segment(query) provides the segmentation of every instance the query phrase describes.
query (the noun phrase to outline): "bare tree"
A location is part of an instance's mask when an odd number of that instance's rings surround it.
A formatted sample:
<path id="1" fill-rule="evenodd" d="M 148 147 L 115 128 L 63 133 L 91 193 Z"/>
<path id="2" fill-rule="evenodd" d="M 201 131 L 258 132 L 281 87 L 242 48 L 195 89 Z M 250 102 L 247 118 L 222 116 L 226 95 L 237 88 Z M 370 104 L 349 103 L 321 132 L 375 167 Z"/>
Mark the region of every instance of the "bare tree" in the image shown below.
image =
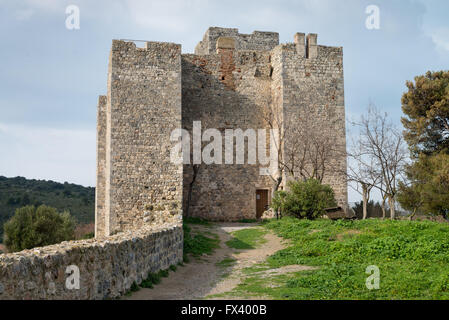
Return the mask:
<path id="1" fill-rule="evenodd" d="M 269 176 L 273 183 L 272 196 L 274 196 L 274 193 L 279 190 L 283 180 L 285 170 L 285 166 L 283 164 L 283 149 L 285 137 L 285 133 L 283 121 L 283 114 L 276 108 L 274 104 L 270 104 L 263 114 L 263 118 L 272 132 L 277 134 L 277 139 L 273 139 L 272 140 L 270 136 L 271 141 L 275 143 L 275 150 L 276 154 L 275 156 L 278 160 L 277 167 L 274 171 L 270 172 Z"/>
<path id="2" fill-rule="evenodd" d="M 274 183 L 274 191 L 278 190 L 282 182 L 285 174 L 296 180 L 299 179 L 306 180 L 312 178 L 322 182 L 330 167 L 333 159 L 342 151 L 341 147 L 332 135 L 323 133 L 322 125 L 323 120 L 328 126 L 332 121 L 332 117 L 328 108 L 324 108 L 321 113 L 320 117 L 325 119 L 317 122 L 318 116 L 313 107 L 305 108 L 297 115 L 285 118 L 284 114 L 271 105 L 266 111 L 264 118 L 270 129 L 277 130 L 278 134 L 277 148 L 278 167 L 276 171 L 271 177 Z M 300 124 L 298 126 L 298 117 Z"/>
<path id="3" fill-rule="evenodd" d="M 362 116 L 360 122 L 356 123 L 360 130 L 360 139 L 359 141 L 361 154 L 372 159 L 373 163 L 373 171 L 379 171 L 381 179 L 376 185 L 384 194 L 384 199 L 387 199 L 390 207 L 390 215 L 391 219 L 395 219 L 395 205 L 398 186 L 398 181 L 403 172 L 404 166 L 407 160 L 407 150 L 403 140 L 402 135 L 392 123 L 388 121 L 388 115 L 385 113 L 380 113 L 374 106 L 370 106 L 366 115 Z"/>
<path id="4" fill-rule="evenodd" d="M 385 219 L 386 217 L 386 202 L 388 198 L 388 194 L 386 191 L 385 185 L 383 181 L 383 177 L 381 174 L 380 179 L 380 183 L 377 187 L 377 188 L 380 192 L 382 200 L 381 206 L 382 212 L 382 219 Z"/>
<path id="5" fill-rule="evenodd" d="M 346 151 L 344 147 L 340 145 L 333 135 L 323 131 L 323 122 L 327 126 L 332 125 L 336 119 L 330 112 L 331 108 L 325 108 L 318 110 L 311 106 L 302 108 L 300 112 L 293 115 L 287 115 L 274 104 L 270 104 L 265 110 L 263 117 L 266 123 L 271 130 L 277 133 L 277 138 L 275 141 L 278 163 L 277 168 L 271 171 L 270 177 L 273 183 L 272 196 L 287 179 L 302 180 L 306 180 L 312 178 L 322 182 L 331 167 L 333 159 L 338 158 L 343 152 L 346 157 Z M 279 217 L 280 212 L 276 212 L 276 216 Z"/>
<path id="6" fill-rule="evenodd" d="M 288 174 L 295 179 L 307 180 L 312 178 L 322 182 L 332 165 L 332 161 L 340 156 L 346 150 L 339 143 L 332 134 L 323 130 L 323 122 L 328 126 L 333 124 L 333 118 L 329 108 L 323 108 L 319 113 L 311 107 L 306 107 L 300 111 L 298 115 L 301 125 L 298 125 L 298 120 L 293 117 L 288 117 L 284 122 L 285 137 L 284 146 L 284 152 L 282 164 Z"/>
<path id="7" fill-rule="evenodd" d="M 381 179 L 381 174 L 377 171 L 373 158 L 367 156 L 362 150 L 360 142 L 352 142 L 352 149 L 348 155 L 349 161 L 347 175 L 349 182 L 353 182 L 356 185 L 350 184 L 351 187 L 362 196 L 363 214 L 364 221 L 368 216 L 367 207 L 372 189 L 378 184 Z"/>

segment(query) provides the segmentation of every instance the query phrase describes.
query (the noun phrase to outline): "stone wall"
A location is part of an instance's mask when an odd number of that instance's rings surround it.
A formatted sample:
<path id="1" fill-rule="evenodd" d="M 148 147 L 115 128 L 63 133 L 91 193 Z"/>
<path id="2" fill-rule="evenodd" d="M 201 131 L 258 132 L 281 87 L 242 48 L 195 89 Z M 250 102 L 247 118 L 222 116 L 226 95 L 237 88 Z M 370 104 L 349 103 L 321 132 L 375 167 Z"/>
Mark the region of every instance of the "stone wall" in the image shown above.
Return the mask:
<path id="1" fill-rule="evenodd" d="M 256 189 L 272 190 L 273 182 L 268 176 L 261 175 L 261 163 L 248 164 L 247 143 L 244 148 L 245 160 L 243 164 L 231 164 L 200 164 L 195 172 L 192 165 L 175 164 L 170 159 L 170 152 L 175 143 L 169 140 L 174 129 L 184 128 L 192 134 L 194 121 L 201 121 L 202 131 L 210 128 L 217 129 L 225 146 L 224 136 L 228 129 L 270 129 L 266 116 L 269 109 L 275 111 L 280 126 L 285 130 L 286 121 L 298 128 L 305 127 L 304 112 L 309 113 L 320 135 L 332 138 L 337 147 L 322 182 L 332 185 L 340 205 L 345 206 L 347 202 L 345 117 L 344 98 L 343 55 L 342 48 L 317 45 L 317 35 L 296 33 L 293 43 L 279 45 L 279 35 L 272 32 L 255 32 L 251 35 L 239 34 L 237 29 L 209 28 L 193 54 L 182 54 L 180 45 L 169 43 L 146 42 L 144 48 L 139 48 L 132 42 L 113 40 L 109 60 L 107 94 L 98 100 L 97 152 L 96 240 L 76 241 L 0 256 L 0 299 L 94 299 L 115 298 L 127 291 L 133 282 L 139 283 L 149 274 L 182 261 L 182 214 L 190 200 L 189 215 L 208 219 L 229 221 L 256 218 Z M 80 269 L 81 280 L 80 289 L 69 290 L 65 285 L 67 267 L 73 265 Z M 285 146 L 292 145 L 295 136 L 286 131 Z M 211 142 L 203 140 L 203 146 Z M 237 141 L 233 141 L 234 153 Z M 194 171 L 196 180 L 192 185 Z"/>
<path id="2" fill-rule="evenodd" d="M 200 55 L 216 54 L 216 46 L 217 40 L 221 37 L 230 37 L 236 40 L 235 49 L 238 51 L 246 50 L 261 51 L 267 51 L 272 49 L 279 44 L 279 34 L 275 32 L 267 32 L 255 31 L 251 34 L 240 34 L 238 29 L 234 28 L 228 28 L 210 27 L 203 36 L 203 40 L 198 43 L 195 49 L 195 54 Z"/>
<path id="3" fill-rule="evenodd" d="M 344 90 L 343 61 L 342 47 L 330 47 L 317 45 L 317 35 L 309 34 L 305 43 L 304 34 L 295 34 L 296 43 L 281 45 L 282 55 L 283 109 L 284 119 L 295 119 L 291 123 L 295 126 L 305 125 L 300 119 L 306 117 L 312 121 L 310 130 L 317 130 L 321 137 L 326 137 L 333 142 L 330 146 L 333 150 L 328 160 L 323 182 L 332 186 L 339 205 L 346 207 L 347 203 L 347 185 L 345 173 L 347 165 L 346 146 L 345 119 Z M 287 132 L 285 141 L 286 145 L 295 141 L 294 133 Z"/>
<path id="4" fill-rule="evenodd" d="M 95 223 L 95 235 L 105 235 L 105 178 L 106 156 L 106 116 L 107 96 L 100 96 L 99 98 L 97 112 L 97 170 L 96 168 L 97 180 L 95 199 L 96 216 Z"/>
<path id="5" fill-rule="evenodd" d="M 218 28 L 208 28 L 202 40 L 195 49 L 195 54 L 182 54 L 182 127 L 191 132 L 193 121 L 201 121 L 203 131 L 208 128 L 218 128 L 223 134 L 226 129 L 271 129 L 263 116 L 269 108 L 275 113 L 275 127 L 281 127 L 285 132 L 285 146 L 290 147 L 297 137 L 287 127 L 304 128 L 308 125 L 304 119 L 304 113 L 308 113 L 313 122 L 313 128 L 308 126 L 305 130 L 314 130 L 333 139 L 335 151 L 329 156 L 323 181 L 333 187 L 338 203 L 345 207 L 347 203 L 345 118 L 344 99 L 343 58 L 342 48 L 317 45 L 317 34 L 294 34 L 294 43 L 279 44 L 278 34 L 270 32 L 255 32 L 251 35 L 238 34 L 238 29 Z M 208 165 L 202 164 L 198 168 L 194 184 L 190 187 L 194 172 L 192 165 L 184 166 L 184 210 L 186 210 L 191 187 L 189 215 L 215 220 L 237 220 L 245 218 L 252 219 L 256 217 L 256 189 L 273 190 L 273 182 L 269 177 L 260 175 L 259 164 Z M 283 180 L 283 188 L 290 176 L 286 175 Z M 285 147 L 282 155 L 287 156 Z"/>
<path id="6" fill-rule="evenodd" d="M 201 121 L 203 131 L 209 128 L 214 128 L 219 130 L 223 138 L 223 150 L 225 142 L 224 137 L 227 129 L 240 129 L 244 131 L 248 129 L 263 129 L 267 127 L 263 114 L 264 108 L 271 104 L 270 51 L 237 51 L 236 46 L 223 42 L 223 47 L 217 46 L 214 53 L 202 56 L 187 54 L 182 54 L 182 119 L 183 127 L 192 133 L 192 121 Z M 271 189 L 272 182 L 269 177 L 260 175 L 260 163 L 248 164 L 247 147 L 245 142 L 245 164 L 236 164 L 235 160 L 230 164 L 225 164 L 225 154 L 222 155 L 223 164 L 201 164 L 192 189 L 192 197 L 189 210 L 189 215 L 211 220 L 232 221 L 243 219 L 254 219 L 256 215 L 256 189 Z M 193 167 L 187 164 L 184 168 L 184 203 L 186 207 L 190 183 L 193 177 Z M 236 150 L 234 140 L 234 160 Z"/>
<path id="7" fill-rule="evenodd" d="M 62 299 L 66 300 L 91 299 L 105 299 L 116 298 L 126 293 L 134 282 L 138 284 L 151 273 L 166 269 L 183 261 L 183 233 L 181 225 L 162 225 L 157 228 L 144 227 L 139 230 L 120 233 L 103 240 L 88 240 L 65 242 L 55 245 L 27 250 L 17 253 L 0 255 L 0 300 L 13 299 Z M 68 266 L 76 266 L 79 270 L 79 289 L 66 286 L 66 280 L 70 283 L 73 271 L 66 274 Z"/>
<path id="8" fill-rule="evenodd" d="M 98 225 L 96 237 L 107 236 L 125 230 L 136 229 L 148 224 L 178 221 L 182 215 L 182 165 L 176 165 L 170 162 L 170 151 L 172 146 L 170 135 L 173 130 L 181 127 L 181 45 L 169 43 L 146 42 L 144 48 L 139 48 L 132 42 L 113 40 L 109 64 L 106 116 L 98 116 L 98 132 L 102 133 L 106 126 L 106 138 L 99 134 L 97 187 L 104 189 L 98 191 L 96 214 Z M 103 155 L 101 140 L 105 140 L 104 170 L 102 161 Z M 103 231 L 100 221 L 104 221 Z"/>

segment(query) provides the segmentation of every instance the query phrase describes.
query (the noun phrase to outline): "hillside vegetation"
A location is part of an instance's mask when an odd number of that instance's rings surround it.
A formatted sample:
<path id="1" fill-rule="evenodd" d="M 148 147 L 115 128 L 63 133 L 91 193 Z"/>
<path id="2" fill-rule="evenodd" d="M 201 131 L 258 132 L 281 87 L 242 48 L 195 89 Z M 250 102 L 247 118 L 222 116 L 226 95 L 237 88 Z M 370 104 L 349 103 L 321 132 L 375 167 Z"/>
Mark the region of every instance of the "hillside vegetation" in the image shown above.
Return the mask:
<path id="1" fill-rule="evenodd" d="M 16 209 L 24 206 L 31 205 L 38 206 L 44 204 L 56 208 L 59 212 L 68 211 L 78 224 L 94 223 L 95 187 L 86 187 L 79 185 L 67 183 L 60 183 L 51 181 L 28 179 L 22 177 L 8 178 L 0 176 L 0 243 L 3 237 L 3 224 L 12 217 Z"/>

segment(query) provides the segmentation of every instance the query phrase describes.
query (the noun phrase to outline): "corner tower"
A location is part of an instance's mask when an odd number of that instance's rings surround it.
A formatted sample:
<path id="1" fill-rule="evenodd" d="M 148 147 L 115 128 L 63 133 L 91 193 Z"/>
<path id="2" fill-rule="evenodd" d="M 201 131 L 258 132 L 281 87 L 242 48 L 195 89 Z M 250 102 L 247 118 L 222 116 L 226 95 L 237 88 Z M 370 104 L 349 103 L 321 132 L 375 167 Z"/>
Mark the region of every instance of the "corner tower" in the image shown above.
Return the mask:
<path id="1" fill-rule="evenodd" d="M 170 152 L 171 148 L 170 133 L 181 126 L 181 46 L 177 44 L 152 42 L 146 42 L 144 48 L 138 48 L 134 42 L 114 40 L 109 59 L 107 98 L 101 97 L 99 104 L 97 134 L 97 186 L 96 209 L 96 237 L 106 236 L 122 231 L 130 230 L 152 224 L 160 224 L 182 219 L 182 165 L 176 165 L 170 162 Z"/>

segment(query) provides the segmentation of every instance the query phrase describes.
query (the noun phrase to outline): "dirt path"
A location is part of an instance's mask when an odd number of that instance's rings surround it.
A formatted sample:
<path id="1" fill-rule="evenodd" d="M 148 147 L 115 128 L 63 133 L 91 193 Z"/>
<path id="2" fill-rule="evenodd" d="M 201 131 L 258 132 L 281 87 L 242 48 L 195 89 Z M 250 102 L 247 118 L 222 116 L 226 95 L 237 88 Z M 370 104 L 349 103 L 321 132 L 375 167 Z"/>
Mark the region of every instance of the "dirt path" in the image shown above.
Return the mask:
<path id="1" fill-rule="evenodd" d="M 151 289 L 144 288 L 134 293 L 126 299 L 140 300 L 167 299 L 171 300 L 190 299 L 203 299 L 211 295 L 222 294 L 230 291 L 236 287 L 244 277 L 242 270 L 245 268 L 265 261 L 269 256 L 282 249 L 287 245 L 282 239 L 271 233 L 265 235 L 266 242 L 254 249 L 244 250 L 237 250 L 229 247 L 224 243 L 231 239 L 230 232 L 248 228 L 258 228 L 257 224 L 217 223 L 210 227 L 198 226 L 191 226 L 193 230 L 198 232 L 205 231 L 214 233 L 218 235 L 220 240 L 220 248 L 215 250 L 213 254 L 209 256 L 204 256 L 198 259 L 192 259 L 190 263 L 178 268 L 175 272 L 171 272 L 168 278 L 163 278 L 160 284 Z M 290 266 L 282 268 L 262 271 L 261 276 L 268 274 L 279 274 L 306 270 L 310 270 L 312 267 L 302 266 Z M 235 260 L 232 266 L 226 267 L 216 265 L 226 258 L 230 258 Z"/>

